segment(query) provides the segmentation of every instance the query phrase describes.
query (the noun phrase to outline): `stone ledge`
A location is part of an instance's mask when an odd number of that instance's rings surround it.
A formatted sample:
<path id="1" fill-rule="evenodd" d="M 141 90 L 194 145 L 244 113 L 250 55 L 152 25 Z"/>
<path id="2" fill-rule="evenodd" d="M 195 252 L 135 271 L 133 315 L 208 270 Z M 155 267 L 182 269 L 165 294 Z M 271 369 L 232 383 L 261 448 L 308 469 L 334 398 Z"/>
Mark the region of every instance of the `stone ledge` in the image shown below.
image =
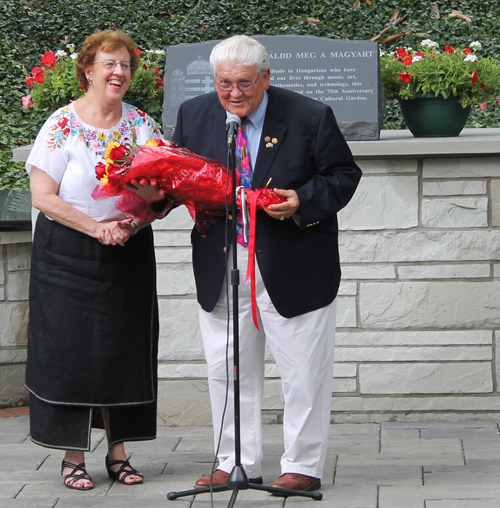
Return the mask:
<path id="1" fill-rule="evenodd" d="M 479 129 L 469 128 L 463 130 L 459 137 L 416 138 L 407 130 L 381 130 L 380 139 L 375 141 L 347 141 L 355 158 L 424 158 L 430 156 L 436 157 L 481 156 L 488 156 L 500 154 L 500 128 Z"/>
<path id="2" fill-rule="evenodd" d="M 9 244 L 32 243 L 32 234 L 31 230 L 26 230 L 24 231 L 0 231 L 0 244 Z"/>
<path id="3" fill-rule="evenodd" d="M 454 157 L 461 155 L 489 155 L 500 154 L 500 128 L 467 128 L 457 137 L 416 138 L 407 130 L 381 130 L 380 139 L 371 141 L 347 141 L 354 156 L 358 158 L 401 158 L 435 156 L 445 157 L 450 155 Z M 26 145 L 14 149 L 12 160 L 16 162 L 25 162 L 33 145 Z"/>

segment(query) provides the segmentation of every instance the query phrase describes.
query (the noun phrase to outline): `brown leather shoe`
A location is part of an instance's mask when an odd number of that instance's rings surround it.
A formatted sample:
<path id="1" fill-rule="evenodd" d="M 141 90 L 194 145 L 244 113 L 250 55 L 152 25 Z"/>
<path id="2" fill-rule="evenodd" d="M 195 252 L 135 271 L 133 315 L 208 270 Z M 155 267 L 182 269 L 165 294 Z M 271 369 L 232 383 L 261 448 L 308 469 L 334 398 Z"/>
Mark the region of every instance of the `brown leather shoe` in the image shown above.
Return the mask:
<path id="1" fill-rule="evenodd" d="M 271 484 L 271 487 L 274 487 L 288 489 L 303 491 L 311 491 L 318 490 L 321 486 L 321 482 L 319 478 L 317 478 L 301 474 L 295 473 L 285 473 L 280 476 L 278 480 Z"/>
<path id="2" fill-rule="evenodd" d="M 225 485 L 228 483 L 230 474 L 222 470 L 217 469 L 213 474 L 212 481 L 212 487 L 216 487 Z M 210 482 L 211 474 L 204 474 L 195 484 L 195 488 L 210 488 Z M 249 483 L 263 485 L 263 480 L 262 476 L 257 478 L 249 478 Z"/>

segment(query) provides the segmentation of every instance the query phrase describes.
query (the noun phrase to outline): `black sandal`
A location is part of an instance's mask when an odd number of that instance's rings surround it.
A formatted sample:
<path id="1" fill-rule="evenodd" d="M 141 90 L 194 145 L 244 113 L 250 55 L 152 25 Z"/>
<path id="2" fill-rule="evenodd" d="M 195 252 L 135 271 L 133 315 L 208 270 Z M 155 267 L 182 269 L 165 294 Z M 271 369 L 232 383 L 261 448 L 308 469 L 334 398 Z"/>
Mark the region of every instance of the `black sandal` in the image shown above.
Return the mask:
<path id="1" fill-rule="evenodd" d="M 111 479 L 115 480 L 122 484 L 127 485 L 133 485 L 142 484 L 144 479 L 144 475 L 131 466 L 128 460 L 110 460 L 108 455 L 106 455 L 105 462 L 106 467 L 108 475 Z M 129 483 L 124 480 L 131 475 L 141 476 L 141 480 Z M 121 464 L 120 468 L 116 472 L 111 470 L 111 467 Z"/>
<path id="2" fill-rule="evenodd" d="M 61 475 L 65 468 L 72 468 L 71 472 L 63 476 L 63 484 L 68 488 L 78 490 L 91 490 L 95 485 L 81 487 L 73 485 L 79 480 L 84 479 L 88 480 L 92 483 L 92 478 L 87 474 L 85 467 L 85 463 L 75 464 L 62 459 Z M 77 471 L 81 471 L 81 473 L 77 473 Z M 66 482 L 69 478 L 70 481 Z"/>

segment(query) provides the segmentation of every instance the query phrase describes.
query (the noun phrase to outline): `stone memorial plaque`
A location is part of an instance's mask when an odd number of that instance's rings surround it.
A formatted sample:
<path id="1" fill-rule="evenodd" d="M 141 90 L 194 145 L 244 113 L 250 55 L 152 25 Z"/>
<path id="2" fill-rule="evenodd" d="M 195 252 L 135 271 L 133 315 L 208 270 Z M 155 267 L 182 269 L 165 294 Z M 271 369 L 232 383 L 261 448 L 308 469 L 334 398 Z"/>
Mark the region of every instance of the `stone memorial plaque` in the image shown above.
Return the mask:
<path id="1" fill-rule="evenodd" d="M 329 105 L 333 110 L 344 136 L 349 140 L 374 140 L 379 138 L 385 104 L 382 86 L 380 80 L 378 46 L 377 42 L 339 40 L 309 36 L 284 35 L 280 36 L 254 36 L 268 49 L 271 72 L 270 85 L 288 89 Z M 182 102 L 198 95 L 215 91 L 214 78 L 209 65 L 209 55 L 217 40 L 203 43 L 183 44 L 169 47 L 167 51 L 163 121 L 165 128 L 175 125 L 178 107 Z"/>
<path id="2" fill-rule="evenodd" d="M 23 229 L 27 229 L 31 228 L 31 195 L 29 191 L 9 190 L 0 190 L 0 229 L 6 228 Z"/>

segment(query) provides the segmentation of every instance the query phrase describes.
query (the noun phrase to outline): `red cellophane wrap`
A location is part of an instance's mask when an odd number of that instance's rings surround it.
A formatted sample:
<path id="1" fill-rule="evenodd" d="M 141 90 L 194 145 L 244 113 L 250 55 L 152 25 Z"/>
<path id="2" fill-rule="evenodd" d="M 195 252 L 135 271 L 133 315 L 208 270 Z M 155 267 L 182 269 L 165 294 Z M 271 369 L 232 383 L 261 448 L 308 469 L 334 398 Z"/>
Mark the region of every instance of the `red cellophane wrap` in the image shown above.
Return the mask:
<path id="1" fill-rule="evenodd" d="M 189 150 L 167 140 L 153 140 L 133 150 L 122 162 L 111 161 L 106 166 L 106 175 L 94 190 L 92 196 L 96 199 L 122 195 L 121 199 L 117 201 L 116 207 L 127 215 L 145 219 L 153 218 L 147 205 L 133 192 L 127 190 L 123 187 L 132 180 L 140 180 L 144 178 L 157 181 L 159 185 L 176 204 L 184 204 L 188 209 L 199 231 L 204 234 L 211 225 L 225 215 L 226 202 L 231 206 L 231 175 L 227 175 L 227 169 L 216 161 L 200 156 Z M 253 193 L 258 191 L 257 208 L 263 209 L 272 204 L 282 203 L 285 199 L 270 189 L 264 188 L 257 191 L 246 190 L 247 202 L 250 202 Z M 104 165 L 101 165 L 100 173 L 96 167 L 98 178 L 102 175 Z"/>

